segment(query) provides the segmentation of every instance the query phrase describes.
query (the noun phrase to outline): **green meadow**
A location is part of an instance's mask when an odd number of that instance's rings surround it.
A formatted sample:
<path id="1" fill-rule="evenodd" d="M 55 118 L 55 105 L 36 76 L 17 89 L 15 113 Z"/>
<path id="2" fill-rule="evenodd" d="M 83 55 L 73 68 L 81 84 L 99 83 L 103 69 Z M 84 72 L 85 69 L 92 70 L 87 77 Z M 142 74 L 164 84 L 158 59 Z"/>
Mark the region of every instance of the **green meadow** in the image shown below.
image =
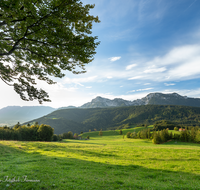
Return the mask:
<path id="1" fill-rule="evenodd" d="M 75 189 L 136 189 L 157 190 L 182 189 L 189 190 L 200 189 L 200 144 L 188 143 L 172 141 L 163 144 L 155 145 L 149 140 L 129 139 L 122 135 L 119 135 L 119 131 L 103 131 L 103 137 L 99 136 L 97 131 L 83 134 L 83 140 L 64 140 L 61 142 L 33 142 L 11 141 L 0 141 L 0 189 L 28 190 L 41 189 L 45 190 L 54 189 L 62 190 Z M 139 128 L 122 130 L 124 134 L 129 131 L 140 130 Z M 89 134 L 90 140 L 84 140 Z"/>

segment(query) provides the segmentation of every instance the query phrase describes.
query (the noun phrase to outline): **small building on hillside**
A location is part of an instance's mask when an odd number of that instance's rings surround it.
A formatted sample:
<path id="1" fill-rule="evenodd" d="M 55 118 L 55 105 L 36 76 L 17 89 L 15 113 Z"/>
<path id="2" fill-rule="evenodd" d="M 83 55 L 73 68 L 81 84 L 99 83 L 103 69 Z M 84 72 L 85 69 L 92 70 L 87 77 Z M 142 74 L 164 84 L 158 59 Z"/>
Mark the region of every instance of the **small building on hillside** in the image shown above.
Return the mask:
<path id="1" fill-rule="evenodd" d="M 185 131 L 185 129 L 181 128 L 179 128 L 179 131 Z"/>

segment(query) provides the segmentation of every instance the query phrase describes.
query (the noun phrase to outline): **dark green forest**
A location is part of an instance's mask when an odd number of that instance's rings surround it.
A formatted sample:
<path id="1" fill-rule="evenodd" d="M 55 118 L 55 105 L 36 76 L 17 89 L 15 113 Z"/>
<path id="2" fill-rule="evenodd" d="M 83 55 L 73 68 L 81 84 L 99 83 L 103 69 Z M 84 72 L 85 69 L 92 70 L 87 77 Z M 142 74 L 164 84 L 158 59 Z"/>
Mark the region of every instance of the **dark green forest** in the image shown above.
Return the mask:
<path id="1" fill-rule="evenodd" d="M 30 121 L 24 124 L 34 124 L 36 121 L 39 124 L 45 124 L 49 125 L 54 129 L 54 134 L 61 134 L 65 132 L 71 131 L 74 133 L 87 132 L 90 130 L 110 130 L 128 128 L 134 125 L 143 124 L 148 124 L 146 125 L 154 124 L 156 121 L 165 120 L 171 121 L 179 125 L 192 126 L 200 125 L 200 108 L 196 107 L 181 106 L 165 105 L 146 105 L 144 106 L 132 106 L 128 107 L 106 108 L 95 108 L 83 109 L 79 108 L 75 109 L 68 109 L 58 110 L 38 119 Z"/>

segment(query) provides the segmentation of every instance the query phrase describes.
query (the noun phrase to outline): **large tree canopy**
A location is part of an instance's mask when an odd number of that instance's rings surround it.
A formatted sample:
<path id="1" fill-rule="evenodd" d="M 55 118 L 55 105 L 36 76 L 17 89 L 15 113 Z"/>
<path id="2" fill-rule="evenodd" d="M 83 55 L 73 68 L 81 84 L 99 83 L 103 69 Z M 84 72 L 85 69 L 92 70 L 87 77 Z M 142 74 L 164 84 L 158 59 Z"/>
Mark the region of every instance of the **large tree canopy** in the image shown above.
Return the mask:
<path id="1" fill-rule="evenodd" d="M 53 84 L 54 82 L 50 77 L 52 76 L 61 78 L 64 77 L 63 70 L 67 70 L 76 74 L 85 72 L 84 64 L 91 62 L 95 53 L 95 49 L 99 43 L 95 41 L 98 38 L 91 36 L 92 22 L 99 22 L 98 17 L 91 16 L 89 13 L 90 9 L 94 8 L 94 5 L 83 5 L 80 0 L 0 0 L 0 77 L 6 84 L 14 86 L 15 91 L 19 94 L 22 99 L 27 101 L 36 99 L 41 103 L 44 101 L 50 101 L 47 94 L 44 90 L 36 88 L 36 79 L 45 81 L 49 84 Z"/>

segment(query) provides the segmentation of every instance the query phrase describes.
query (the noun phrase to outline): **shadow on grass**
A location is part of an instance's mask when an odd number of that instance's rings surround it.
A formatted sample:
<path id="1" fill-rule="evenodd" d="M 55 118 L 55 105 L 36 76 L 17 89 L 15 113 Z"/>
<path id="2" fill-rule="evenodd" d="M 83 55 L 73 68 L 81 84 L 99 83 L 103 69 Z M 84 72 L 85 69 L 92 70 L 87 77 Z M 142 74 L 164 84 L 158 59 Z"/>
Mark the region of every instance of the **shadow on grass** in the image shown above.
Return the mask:
<path id="1" fill-rule="evenodd" d="M 24 190 L 33 189 L 43 190 L 56 189 L 62 190 L 71 189 L 134 189 L 160 189 L 164 190 L 175 189 L 192 189 L 190 190 L 200 189 L 200 175 L 196 175 L 191 173 L 180 172 L 176 172 L 165 170 L 151 169 L 135 165 L 130 165 L 126 166 L 115 164 L 104 163 L 82 160 L 75 158 L 52 156 L 43 155 L 37 152 L 27 153 L 25 148 L 20 145 L 20 141 L 16 147 L 16 148 L 0 144 L 0 150 L 1 154 L 0 161 L 0 181 L 1 179 L 0 188 L 1 190 L 6 189 Z M 25 181 L 23 176 L 27 176 L 27 180 L 39 180 L 39 182 L 29 182 Z M 8 176 L 7 179 L 14 179 L 17 181 L 10 182 L 5 180 L 4 176 Z M 46 143 L 44 147 L 41 146 L 41 149 L 46 147 Z"/>

